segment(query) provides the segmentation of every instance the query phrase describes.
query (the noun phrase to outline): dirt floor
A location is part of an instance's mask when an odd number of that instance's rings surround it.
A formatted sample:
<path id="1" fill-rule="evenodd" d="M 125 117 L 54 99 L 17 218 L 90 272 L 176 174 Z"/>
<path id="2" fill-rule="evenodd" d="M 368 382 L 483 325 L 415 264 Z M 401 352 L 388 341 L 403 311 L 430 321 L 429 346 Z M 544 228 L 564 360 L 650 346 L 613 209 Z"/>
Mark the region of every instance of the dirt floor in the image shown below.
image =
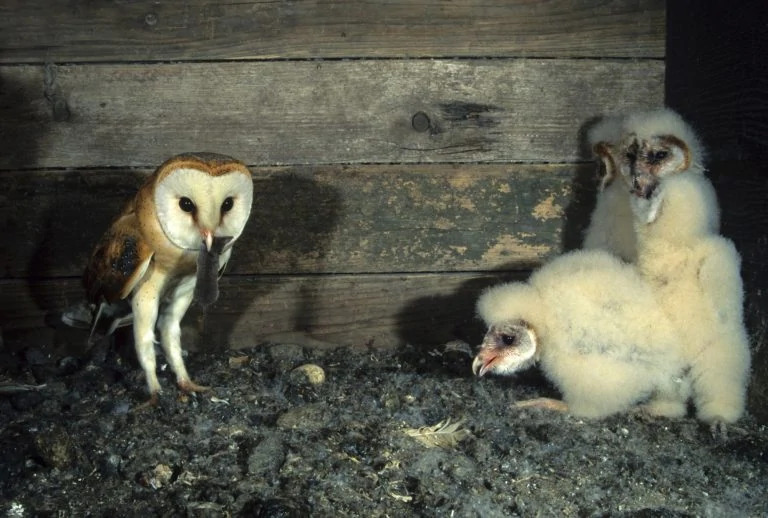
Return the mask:
<path id="1" fill-rule="evenodd" d="M 181 398 L 167 369 L 160 376 L 165 388 L 159 407 L 134 412 L 146 398 L 143 377 L 129 357 L 99 345 L 88 358 L 54 357 L 36 348 L 1 353 L 0 418 L 0 514 L 7 517 L 144 516 L 375 517 L 436 516 L 476 517 L 553 516 L 603 517 L 768 516 L 768 429 L 748 417 L 717 438 L 693 419 L 649 421 L 637 416 L 618 416 L 601 421 L 587 421 L 543 410 L 510 408 L 515 400 L 552 393 L 535 373 L 515 379 L 472 378 L 467 344 L 427 349 L 408 347 L 395 351 L 312 349 L 293 344 L 263 344 L 249 349 L 190 354 L 187 363 L 195 381 L 214 387 L 210 393 Z M 46 386 L 29 390 L 20 384 Z"/>

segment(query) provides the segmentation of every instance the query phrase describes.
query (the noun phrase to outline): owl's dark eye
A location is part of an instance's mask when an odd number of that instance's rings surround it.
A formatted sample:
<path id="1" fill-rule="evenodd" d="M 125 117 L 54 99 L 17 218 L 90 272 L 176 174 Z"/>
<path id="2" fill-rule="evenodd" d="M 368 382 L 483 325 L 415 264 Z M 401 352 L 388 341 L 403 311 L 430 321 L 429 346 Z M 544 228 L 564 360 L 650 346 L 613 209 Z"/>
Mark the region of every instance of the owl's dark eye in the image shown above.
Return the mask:
<path id="1" fill-rule="evenodd" d="M 660 150 L 662 151 L 650 152 L 648 156 L 648 161 L 654 164 L 658 163 L 664 160 L 669 156 L 669 152 L 665 150 Z"/>
<path id="2" fill-rule="evenodd" d="M 222 204 L 221 208 L 221 212 L 224 213 L 228 212 L 232 209 L 234 204 L 234 200 L 233 197 L 227 197 Z"/>
<path id="3" fill-rule="evenodd" d="M 190 198 L 186 197 L 181 197 L 179 201 L 179 206 L 183 212 L 192 213 L 196 212 L 196 207 L 194 203 Z"/>
<path id="4" fill-rule="evenodd" d="M 501 339 L 504 344 L 508 346 L 514 345 L 516 338 L 514 335 L 509 335 L 503 334 L 502 336 L 501 334 Z"/>

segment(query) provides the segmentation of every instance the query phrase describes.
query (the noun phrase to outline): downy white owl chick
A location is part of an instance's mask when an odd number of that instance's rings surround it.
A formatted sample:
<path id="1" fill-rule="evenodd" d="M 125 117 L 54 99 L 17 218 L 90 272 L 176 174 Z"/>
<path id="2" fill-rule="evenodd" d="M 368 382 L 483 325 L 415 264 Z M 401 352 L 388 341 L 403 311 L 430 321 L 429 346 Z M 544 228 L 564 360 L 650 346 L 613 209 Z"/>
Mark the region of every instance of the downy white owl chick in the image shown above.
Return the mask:
<path id="1" fill-rule="evenodd" d="M 564 409 L 577 416 L 598 418 L 625 411 L 640 403 L 647 402 L 644 409 L 653 415 L 676 417 L 685 415 L 688 387 L 681 379 L 686 364 L 679 355 L 678 336 L 670 322 L 661 310 L 650 288 L 634 268 L 607 252 L 599 250 L 570 252 L 556 258 L 533 273 L 527 283 L 516 282 L 493 287 L 485 291 L 478 300 L 477 312 L 489 327 L 481 348 L 473 362 L 473 372 L 481 377 L 487 373 L 513 374 L 538 362 L 544 374 L 562 392 L 564 404 L 546 405 L 553 400 L 533 400 L 537 404 Z"/>
<path id="2" fill-rule="evenodd" d="M 661 307 L 673 322 L 681 337 L 680 349 L 690 367 L 692 395 L 698 418 L 716 427 L 735 421 L 743 414 L 750 363 L 749 342 L 743 319 L 743 288 L 740 273 L 740 257 L 732 242 L 712 230 L 717 227 L 718 215 L 716 195 L 710 182 L 702 174 L 659 174 L 657 180 L 639 183 L 640 187 L 630 201 L 635 214 L 638 245 L 638 268 L 657 294 Z M 653 165 L 638 164 L 634 169 L 641 176 L 643 170 L 653 168 L 663 170 L 667 159 L 674 161 L 686 153 L 680 150 L 673 150 L 664 158 L 656 158 Z M 637 155 L 637 163 L 644 160 L 643 155 Z"/>
<path id="3" fill-rule="evenodd" d="M 636 258 L 636 244 L 632 213 L 629 204 L 629 190 L 619 174 L 619 155 L 622 138 L 623 118 L 619 116 L 606 116 L 589 129 L 587 136 L 589 144 L 598 161 L 598 189 L 595 206 L 590 217 L 590 224 L 584 233 L 583 249 L 602 249 L 615 254 L 626 261 L 633 262 Z"/>
<path id="4" fill-rule="evenodd" d="M 134 198 L 130 200 L 95 247 L 85 270 L 83 279 L 89 301 L 101 307 L 125 299 L 130 300 L 133 317 L 133 329 L 137 356 L 145 374 L 152 402 L 156 401 L 161 388 L 156 374 L 155 341 L 155 326 L 159 327 L 160 341 L 167 360 L 176 375 L 179 388 L 184 391 L 202 391 L 207 389 L 191 381 L 182 358 L 180 322 L 191 302 L 197 281 L 198 256 L 202 247 L 207 251 L 216 250 L 216 243 L 223 243 L 218 260 L 223 265 L 229 260 L 233 244 L 242 233 L 251 211 L 253 188 L 251 173 L 243 163 L 226 156 L 210 153 L 191 153 L 176 156 L 163 163 L 143 184 Z"/>

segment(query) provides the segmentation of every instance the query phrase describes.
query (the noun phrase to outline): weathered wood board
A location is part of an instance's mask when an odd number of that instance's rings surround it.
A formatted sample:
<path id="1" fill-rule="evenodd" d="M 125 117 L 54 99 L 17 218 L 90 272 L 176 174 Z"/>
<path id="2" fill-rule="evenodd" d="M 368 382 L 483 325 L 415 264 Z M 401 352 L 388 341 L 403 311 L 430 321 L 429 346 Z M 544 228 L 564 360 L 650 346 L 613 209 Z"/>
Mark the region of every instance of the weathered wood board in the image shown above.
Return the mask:
<path id="1" fill-rule="evenodd" d="M 561 251 L 566 229 L 564 217 L 568 208 L 572 225 L 584 225 L 584 211 L 576 207 L 583 202 L 572 197 L 572 185 L 577 177 L 589 177 L 593 165 L 533 165 L 529 164 L 435 165 L 390 165 L 254 168 L 255 199 L 249 224 L 238 242 L 228 272 L 238 274 L 363 273 L 469 271 L 529 268 Z M 128 198 L 132 197 L 150 170 L 93 170 L 27 171 L 0 173 L 0 222 L 4 229 L 2 278 L 26 278 L 74 277 L 81 274 L 92 247 Z"/>
<path id="2" fill-rule="evenodd" d="M 279 336 L 292 336 L 299 332 L 315 339 L 346 346 L 392 347 L 407 342 L 420 345 L 433 345 L 457 338 L 478 340 L 483 327 L 475 318 L 474 305 L 481 289 L 511 277 L 510 273 L 495 274 L 460 273 L 426 274 L 280 276 L 223 276 L 219 301 L 207 311 L 203 336 L 206 346 L 248 347 Z M 44 281 L 24 280 L 0 281 L 0 325 L 11 339 L 42 328 L 47 316 L 82 300 L 83 292 L 79 279 L 60 279 Z M 193 308 L 185 321 L 193 342 L 197 342 L 194 331 L 199 330 L 200 310 Z M 55 330 L 52 325 L 43 336 L 47 340 L 54 340 Z M 83 339 L 87 338 L 87 331 L 83 331 Z"/>
<path id="3" fill-rule="evenodd" d="M 361 2 L 356 0 L 319 1 L 231 2 L 192 0 L 181 2 L 134 1 L 128 2 L 50 2 L 43 0 L 4 0 L 0 6 L 0 60 L 6 62 L 145 61 L 344 57 L 523 57 L 664 57 L 665 2 L 661 0 L 620 1 L 565 1 L 531 2 L 522 0 L 404 1 Z"/>
<path id="4" fill-rule="evenodd" d="M 80 274 L 92 244 L 147 174 L 168 157 L 188 150 L 209 150 L 232 155 L 251 165 L 256 185 L 255 208 L 222 285 L 222 297 L 207 318 L 203 339 L 234 346 L 251 344 L 260 338 L 299 331 L 344 345 L 389 346 L 404 342 L 429 344 L 451 339 L 473 324 L 474 301 L 480 289 L 507 271 L 519 275 L 577 242 L 591 206 L 590 171 L 582 145 L 584 126 L 598 114 L 657 106 L 663 102 L 666 14 L 663 0 L 509 1 L 298 1 L 215 3 L 199 0 L 180 2 L 52 2 L 7 0 L 0 7 L 0 222 L 3 228 L 0 304 L 0 326 L 6 335 L 54 331 L 43 326 L 45 314 L 81 300 Z M 189 316 L 186 329 L 194 329 L 196 315 Z"/>
<path id="5" fill-rule="evenodd" d="M 0 168 L 97 167 L 154 167 L 173 154 L 189 150 L 214 150 L 237 157 L 249 164 L 271 165 L 288 164 L 460 162 L 570 162 L 580 160 L 579 129 L 598 114 L 657 106 L 663 102 L 664 65 L 662 61 L 497 59 L 493 60 L 389 60 L 250 62 L 0 67 L 0 134 L 9 136 L 0 149 Z"/>

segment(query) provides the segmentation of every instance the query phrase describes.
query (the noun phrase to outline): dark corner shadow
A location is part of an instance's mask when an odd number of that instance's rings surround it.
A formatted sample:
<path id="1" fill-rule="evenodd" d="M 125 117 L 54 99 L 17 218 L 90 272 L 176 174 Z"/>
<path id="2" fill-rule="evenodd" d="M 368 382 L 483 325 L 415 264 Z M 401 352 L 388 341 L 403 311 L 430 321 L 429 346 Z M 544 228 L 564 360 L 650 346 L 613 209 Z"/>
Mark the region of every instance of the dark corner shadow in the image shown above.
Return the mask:
<path id="1" fill-rule="evenodd" d="M 298 167 L 264 178 L 255 178 L 253 207 L 249 221 L 243 234 L 235 245 L 230 263 L 222 279 L 219 301 L 207 309 L 204 319 L 202 310 L 193 304 L 190 317 L 204 323 L 201 327 L 201 350 L 232 345 L 236 348 L 257 345 L 260 338 L 254 331 L 253 343 L 229 344 L 236 328 L 243 330 L 263 328 L 257 320 L 251 326 L 242 319 L 260 319 L 260 314 L 250 308 L 254 302 L 275 290 L 288 279 L 299 282 L 299 304 L 292 317 L 292 332 L 309 332 L 317 322 L 316 308 L 320 279 L 317 275 L 302 275 L 308 271 L 306 263 L 315 264 L 322 263 L 342 212 L 342 199 L 337 189 L 314 179 L 310 167 Z M 310 268 L 311 272 L 321 271 L 321 268 Z"/>
<path id="2" fill-rule="evenodd" d="M 571 198 L 564 211 L 563 226 L 563 234 L 562 251 L 566 252 L 580 248 L 583 241 L 583 235 L 590 222 L 590 215 L 595 206 L 598 176 L 598 169 L 595 163 L 595 159 L 588 143 L 587 133 L 602 118 L 598 116 L 588 120 L 578 129 L 578 150 L 579 162 L 575 168 L 575 173 L 571 185 Z"/>

